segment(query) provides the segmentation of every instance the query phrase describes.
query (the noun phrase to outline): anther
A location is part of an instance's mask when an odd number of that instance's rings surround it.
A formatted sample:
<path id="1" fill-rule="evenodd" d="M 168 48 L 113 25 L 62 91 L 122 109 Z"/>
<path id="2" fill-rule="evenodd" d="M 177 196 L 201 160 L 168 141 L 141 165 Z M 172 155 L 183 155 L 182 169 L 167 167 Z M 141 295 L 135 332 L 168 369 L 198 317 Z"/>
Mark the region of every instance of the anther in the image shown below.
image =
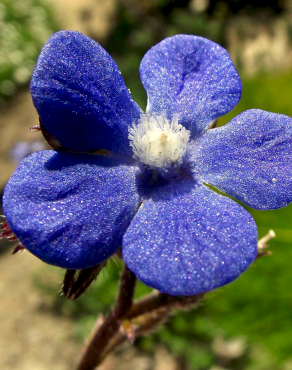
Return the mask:
<path id="1" fill-rule="evenodd" d="M 159 138 L 160 142 L 162 143 L 166 142 L 168 137 L 167 133 L 163 133 Z"/>

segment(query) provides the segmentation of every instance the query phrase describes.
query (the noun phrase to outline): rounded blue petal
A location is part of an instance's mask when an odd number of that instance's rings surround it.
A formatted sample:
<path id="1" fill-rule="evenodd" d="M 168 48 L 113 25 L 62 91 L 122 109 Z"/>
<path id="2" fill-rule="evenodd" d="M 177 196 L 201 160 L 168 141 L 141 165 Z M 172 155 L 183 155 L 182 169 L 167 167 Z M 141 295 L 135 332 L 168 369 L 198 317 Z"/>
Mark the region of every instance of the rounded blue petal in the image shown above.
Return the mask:
<path id="1" fill-rule="evenodd" d="M 144 57 L 141 63 L 140 70 L 141 79 L 148 95 L 147 113 L 159 114 L 165 111 L 170 118 L 174 113 L 179 115 L 179 122 L 191 131 L 191 137 L 201 134 L 216 118 L 230 112 L 240 99 L 242 87 L 240 78 L 226 50 L 217 44 L 204 38 L 190 35 L 177 35 L 164 40 L 149 50 Z"/>
<path id="2" fill-rule="evenodd" d="M 292 118 L 282 115 L 259 110 L 249 110 L 237 116 L 225 126 L 211 130 L 194 143 L 191 152 L 191 158 L 194 173 L 203 181 L 214 186 L 253 208 L 262 210 L 277 209 L 288 205 L 292 200 Z"/>
<path id="3" fill-rule="evenodd" d="M 100 149 L 105 149 L 125 154 L 132 156 L 128 138 L 128 126 L 137 121 L 141 114 L 141 110 L 131 97 L 117 66 L 107 52 L 97 43 L 88 37 L 76 31 L 62 31 L 53 35 L 44 47 L 38 59 L 31 81 L 31 92 L 34 104 L 37 110 L 44 128 L 52 135 L 57 138 L 64 148 L 76 151 L 88 151 Z"/>
<path id="4" fill-rule="evenodd" d="M 190 180 L 182 183 L 176 183 L 156 189 L 151 198 L 143 203 L 132 221 L 123 238 L 123 258 L 128 267 L 146 284 L 166 294 L 188 296 L 212 290 L 231 282 L 244 272 L 254 260 L 257 254 L 257 231 L 255 223 L 251 215 L 239 205 L 230 199 L 214 192 L 204 186 L 200 186 Z"/>
<path id="5" fill-rule="evenodd" d="M 136 167 L 128 166 L 108 158 L 86 154 L 75 154 L 63 152 L 44 151 L 35 153 L 24 160 L 13 174 L 5 188 L 3 200 L 3 211 L 12 230 L 28 250 L 47 263 L 69 269 L 82 269 L 96 265 L 111 256 L 121 245 L 122 237 L 138 207 L 139 199 L 136 189 Z"/>

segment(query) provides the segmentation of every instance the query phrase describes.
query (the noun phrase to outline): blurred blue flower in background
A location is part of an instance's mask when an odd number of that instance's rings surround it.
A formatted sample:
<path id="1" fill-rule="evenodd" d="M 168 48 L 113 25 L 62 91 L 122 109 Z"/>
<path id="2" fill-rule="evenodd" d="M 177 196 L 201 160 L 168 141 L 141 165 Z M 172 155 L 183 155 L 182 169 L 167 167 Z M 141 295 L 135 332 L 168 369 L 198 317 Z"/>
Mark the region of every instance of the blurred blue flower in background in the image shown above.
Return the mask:
<path id="1" fill-rule="evenodd" d="M 13 147 L 10 152 L 10 156 L 13 161 L 17 164 L 18 164 L 26 157 L 34 152 L 44 150 L 46 146 L 44 141 L 38 140 L 31 142 L 21 141 L 17 142 Z"/>
<path id="2" fill-rule="evenodd" d="M 86 36 L 74 31 L 61 31 L 51 36 L 39 57 L 31 82 L 31 93 L 43 128 L 58 141 L 63 149 L 37 152 L 22 161 L 5 188 L 3 203 L 8 224 L 25 247 L 45 262 L 69 269 L 84 269 L 98 264 L 114 254 L 121 246 L 125 264 L 146 284 L 171 295 L 192 295 L 214 289 L 232 281 L 247 269 L 257 256 L 257 229 L 251 215 L 233 200 L 210 189 L 209 184 L 251 207 L 264 210 L 282 208 L 292 201 L 292 119 L 286 116 L 257 110 L 249 110 L 236 117 L 224 127 L 209 129 L 216 118 L 229 112 L 239 101 L 241 94 L 241 81 L 227 52 L 221 46 L 201 37 L 182 35 L 167 38 L 148 51 L 141 62 L 140 76 L 148 95 L 147 111 L 143 113 L 131 96 L 114 61 L 101 46 Z"/>

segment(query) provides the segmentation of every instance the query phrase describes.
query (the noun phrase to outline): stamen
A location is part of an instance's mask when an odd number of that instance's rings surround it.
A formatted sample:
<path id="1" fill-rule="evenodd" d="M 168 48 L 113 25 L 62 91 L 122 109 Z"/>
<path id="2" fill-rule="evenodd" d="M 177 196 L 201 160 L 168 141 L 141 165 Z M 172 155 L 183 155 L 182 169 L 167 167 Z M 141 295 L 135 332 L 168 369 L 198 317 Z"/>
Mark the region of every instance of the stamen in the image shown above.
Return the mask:
<path id="1" fill-rule="evenodd" d="M 187 153 L 190 132 L 178 123 L 178 116 L 174 115 L 171 122 L 164 113 L 158 116 L 143 115 L 140 119 L 138 125 L 134 125 L 129 130 L 129 134 L 130 144 L 133 149 L 134 154 L 134 158 L 138 160 L 150 168 L 165 171 L 167 172 L 170 168 L 177 168 L 182 164 Z"/>

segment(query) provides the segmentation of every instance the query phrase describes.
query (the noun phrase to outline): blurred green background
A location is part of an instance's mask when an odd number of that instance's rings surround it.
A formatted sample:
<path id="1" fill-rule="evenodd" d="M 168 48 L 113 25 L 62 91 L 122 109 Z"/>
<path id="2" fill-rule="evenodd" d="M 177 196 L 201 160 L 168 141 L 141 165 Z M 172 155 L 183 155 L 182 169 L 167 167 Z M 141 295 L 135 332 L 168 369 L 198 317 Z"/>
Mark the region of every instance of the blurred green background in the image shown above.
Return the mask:
<path id="1" fill-rule="evenodd" d="M 180 33 L 199 35 L 215 41 L 227 48 L 242 77 L 243 93 L 241 101 L 231 113 L 219 119 L 219 124 L 225 124 L 233 117 L 246 109 L 257 108 L 292 116 L 292 1 L 272 1 L 268 7 L 265 1 L 163 0 L 122 0 L 110 1 L 106 6 L 97 0 L 89 0 L 73 5 L 68 1 L 20 0 L 0 0 L 0 136 L 7 139 L 0 149 L 0 176 L 2 191 L 5 182 L 15 167 L 9 153 L 19 141 L 29 139 L 21 133 L 38 121 L 29 98 L 28 83 L 38 54 L 49 36 L 58 29 L 70 28 L 79 30 L 96 39 L 112 56 L 120 68 L 133 97 L 144 110 L 146 103 L 146 95 L 139 78 L 139 63 L 146 51 L 165 37 Z M 209 294 L 196 311 L 179 313 L 171 318 L 163 328 L 153 335 L 138 339 L 135 344 L 138 353 L 153 359 L 158 346 L 162 346 L 170 355 L 177 369 L 202 370 L 212 369 L 287 370 L 292 369 L 292 271 L 291 267 L 292 253 L 292 205 L 280 210 L 263 212 L 250 210 L 257 222 L 260 238 L 272 229 L 276 232 L 277 238 L 269 243 L 273 254 L 256 261 L 250 269 L 234 283 Z M 58 269 L 42 265 L 25 275 L 32 282 L 27 295 L 34 289 L 42 301 L 35 309 L 40 311 L 44 320 L 50 316 L 71 322 L 72 334 L 70 340 L 82 343 L 89 334 L 98 314 L 108 312 L 114 301 L 121 264 L 112 263 L 88 292 L 76 302 L 69 302 L 57 294 L 61 273 Z M 11 264 L 11 269 L 18 268 L 12 257 L 8 257 L 7 245 L 2 241 L 3 252 L 0 256 L 0 263 Z M 9 310 L 4 289 L 0 310 Z M 7 360 L 1 368 L 5 369 L 21 369 Z M 137 297 L 150 290 L 139 283 Z M 65 362 L 59 369 L 72 368 Z M 35 369 L 47 369 L 36 364 Z M 69 346 L 63 341 L 60 346 Z M 3 274 L 2 290 L 5 283 Z M 26 259 L 26 255 L 17 258 Z"/>

